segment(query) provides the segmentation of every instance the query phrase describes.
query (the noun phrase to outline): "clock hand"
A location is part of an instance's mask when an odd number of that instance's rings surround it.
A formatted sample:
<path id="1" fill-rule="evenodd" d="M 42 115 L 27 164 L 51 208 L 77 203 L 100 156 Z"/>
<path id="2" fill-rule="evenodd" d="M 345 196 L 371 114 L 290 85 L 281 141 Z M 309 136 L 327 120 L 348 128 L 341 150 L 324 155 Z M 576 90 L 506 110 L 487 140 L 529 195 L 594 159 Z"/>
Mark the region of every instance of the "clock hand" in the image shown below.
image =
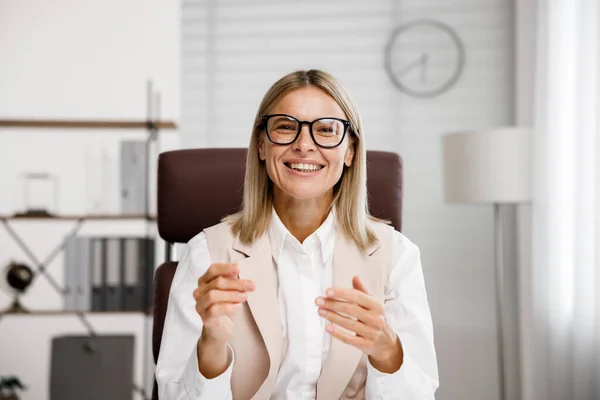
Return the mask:
<path id="1" fill-rule="evenodd" d="M 423 84 L 425 84 L 427 80 L 426 78 L 426 74 L 427 64 L 429 59 L 429 55 L 425 53 L 424 53 L 421 58 L 421 80 Z"/>
<path id="2" fill-rule="evenodd" d="M 401 70 L 396 73 L 397 79 L 401 79 L 413 69 L 417 67 L 421 66 L 422 71 L 421 77 L 423 82 L 425 79 L 425 72 L 424 70 L 428 61 L 428 54 L 424 53 L 415 60 L 404 66 Z"/>

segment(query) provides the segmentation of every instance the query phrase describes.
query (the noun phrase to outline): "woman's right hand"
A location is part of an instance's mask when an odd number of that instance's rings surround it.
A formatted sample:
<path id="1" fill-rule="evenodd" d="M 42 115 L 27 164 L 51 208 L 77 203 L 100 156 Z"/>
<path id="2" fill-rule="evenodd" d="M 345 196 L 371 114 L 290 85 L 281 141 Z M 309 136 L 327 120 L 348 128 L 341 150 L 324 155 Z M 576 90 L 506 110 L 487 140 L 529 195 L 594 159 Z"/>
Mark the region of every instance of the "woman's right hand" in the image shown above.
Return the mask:
<path id="1" fill-rule="evenodd" d="M 198 279 L 198 287 L 194 290 L 193 295 L 196 301 L 196 310 L 202 319 L 203 323 L 202 338 L 214 343 L 226 344 L 231 337 L 233 329 L 233 318 L 247 299 L 247 292 L 253 291 L 255 286 L 253 281 L 238 279 L 239 269 L 237 264 L 216 263 L 211 265 L 204 275 Z"/>

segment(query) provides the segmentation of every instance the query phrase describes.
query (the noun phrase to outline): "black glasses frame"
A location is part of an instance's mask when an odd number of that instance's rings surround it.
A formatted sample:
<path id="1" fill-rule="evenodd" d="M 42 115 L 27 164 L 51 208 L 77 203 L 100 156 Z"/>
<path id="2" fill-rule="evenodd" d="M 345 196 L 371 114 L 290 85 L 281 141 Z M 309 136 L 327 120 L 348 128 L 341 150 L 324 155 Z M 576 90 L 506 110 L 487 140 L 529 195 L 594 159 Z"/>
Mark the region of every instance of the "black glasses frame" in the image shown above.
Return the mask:
<path id="1" fill-rule="evenodd" d="M 312 121 L 301 121 L 294 117 L 286 114 L 272 114 L 270 115 L 266 115 L 262 117 L 263 129 L 264 129 L 269 140 L 273 143 L 279 145 L 288 145 L 294 143 L 298 138 L 301 132 L 303 124 L 307 124 L 309 127 L 309 132 L 311 137 L 313 141 L 318 147 L 330 149 L 333 148 L 338 147 L 343 141 L 350 125 L 351 125 L 349 121 L 340 118 L 334 117 L 325 117 Z M 323 119 L 335 120 L 339 121 L 343 123 L 344 129 L 342 136 L 338 144 L 331 146 L 327 146 L 319 144 L 315 139 L 313 131 L 313 124 L 318 121 Z M 295 137 L 290 141 L 286 143 L 281 143 L 273 141 L 269 133 L 268 126 L 268 122 L 270 118 L 278 116 L 282 116 L 290 118 L 298 122 L 298 129 Z"/>

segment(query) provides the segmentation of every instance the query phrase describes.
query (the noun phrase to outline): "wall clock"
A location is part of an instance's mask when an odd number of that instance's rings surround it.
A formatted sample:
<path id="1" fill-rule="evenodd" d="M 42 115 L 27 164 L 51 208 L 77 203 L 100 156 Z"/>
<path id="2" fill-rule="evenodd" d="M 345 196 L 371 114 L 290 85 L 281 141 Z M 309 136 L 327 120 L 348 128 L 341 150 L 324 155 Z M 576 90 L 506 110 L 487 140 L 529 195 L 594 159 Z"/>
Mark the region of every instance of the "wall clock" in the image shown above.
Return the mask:
<path id="1" fill-rule="evenodd" d="M 446 24 L 436 20 L 422 19 L 406 23 L 396 28 L 391 34 L 385 49 L 385 65 L 386 71 L 394 85 L 403 92 L 411 96 L 424 98 L 437 96 L 445 92 L 455 85 L 463 71 L 465 63 L 465 51 L 462 41 L 454 29 Z"/>

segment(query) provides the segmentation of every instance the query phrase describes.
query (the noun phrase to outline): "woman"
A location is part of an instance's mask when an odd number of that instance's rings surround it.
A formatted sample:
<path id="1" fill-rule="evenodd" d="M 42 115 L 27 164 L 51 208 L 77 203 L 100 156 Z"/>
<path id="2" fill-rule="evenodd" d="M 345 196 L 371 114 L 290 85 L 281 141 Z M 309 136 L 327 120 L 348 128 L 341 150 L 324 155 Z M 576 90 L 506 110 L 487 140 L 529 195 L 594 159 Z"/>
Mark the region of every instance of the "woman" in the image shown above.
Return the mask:
<path id="1" fill-rule="evenodd" d="M 242 211 L 191 239 L 183 254 L 172 285 L 156 375 L 161 400 L 188 399 L 410 399 L 432 399 L 439 383 L 431 320 L 417 246 L 387 224 L 368 216 L 366 185 L 366 153 L 362 127 L 357 107 L 340 83 L 324 72 L 314 70 L 291 73 L 274 84 L 263 98 L 256 117 L 248 151 Z"/>

